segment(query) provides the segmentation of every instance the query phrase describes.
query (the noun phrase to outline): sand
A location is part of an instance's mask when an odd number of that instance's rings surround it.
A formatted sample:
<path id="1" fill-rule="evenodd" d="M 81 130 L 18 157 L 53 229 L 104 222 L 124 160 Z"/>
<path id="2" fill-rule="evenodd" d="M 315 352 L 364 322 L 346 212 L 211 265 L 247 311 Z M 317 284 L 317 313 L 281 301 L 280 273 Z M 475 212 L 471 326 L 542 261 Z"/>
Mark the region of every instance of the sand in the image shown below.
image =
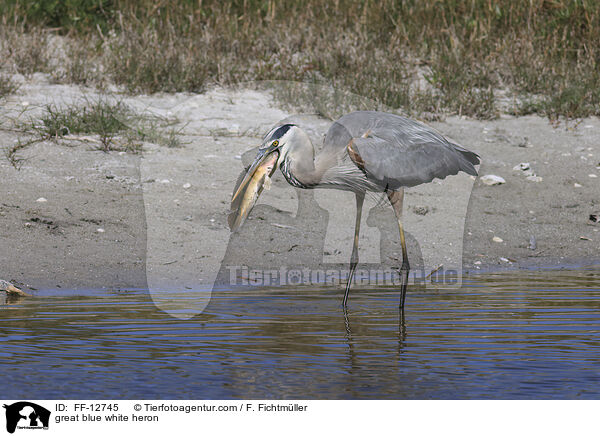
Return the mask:
<path id="1" fill-rule="evenodd" d="M 232 189 L 264 133 L 281 120 L 293 119 L 307 130 L 317 146 L 332 120 L 314 115 L 299 115 L 281 108 L 272 92 L 243 88 L 215 89 L 201 95 L 186 94 L 118 97 L 137 111 L 177 119 L 182 130 L 182 147 L 171 148 L 145 142 L 142 154 L 96 151 L 94 140 L 41 141 L 20 153 L 26 159 L 18 172 L 2 155 L 0 159 L 0 276 L 27 291 L 50 289 L 157 289 L 173 291 L 212 289 L 216 280 L 225 287 L 231 281 L 263 280 L 251 272 L 286 268 L 286 279 L 326 269 L 343 270 L 349 259 L 352 245 L 355 205 L 352 193 L 329 190 L 300 191 L 288 185 L 279 172 L 238 234 L 231 234 L 226 223 Z M 502 269 L 586 266 L 600 263 L 600 224 L 591 222 L 588 215 L 600 212 L 600 121 L 594 118 L 556 127 L 540 116 L 506 117 L 486 122 L 452 116 L 429 125 L 483 157 L 479 175 L 498 175 L 506 182 L 492 187 L 463 173 L 406 190 L 404 214 L 412 268 L 426 275 L 437 269 L 459 274 Z M 45 75 L 39 74 L 23 82 L 18 92 L 0 103 L 0 148 L 8 147 L 28 135 L 12 130 L 14 120 L 36 119 L 46 103 L 60 104 L 97 97 L 97 90 L 49 83 Z M 360 243 L 361 268 L 364 275 L 375 269 L 397 269 L 401 262 L 396 224 L 390 207 L 377 196 L 369 196 L 365 205 Z M 513 167 L 528 162 L 531 173 Z"/>

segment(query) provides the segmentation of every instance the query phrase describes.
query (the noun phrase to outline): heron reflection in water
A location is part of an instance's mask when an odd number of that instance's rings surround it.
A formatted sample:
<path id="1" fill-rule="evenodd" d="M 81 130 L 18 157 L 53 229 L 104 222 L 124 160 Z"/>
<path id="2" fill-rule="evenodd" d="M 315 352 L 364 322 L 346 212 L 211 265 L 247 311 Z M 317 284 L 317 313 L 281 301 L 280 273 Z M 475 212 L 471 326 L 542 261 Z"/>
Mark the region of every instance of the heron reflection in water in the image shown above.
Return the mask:
<path id="1" fill-rule="evenodd" d="M 235 231 L 243 224 L 264 188 L 269 186 L 274 171 L 279 168 L 289 184 L 301 189 L 328 188 L 354 192 L 356 199 L 356 214 L 353 246 L 350 262 L 350 269 L 342 306 L 346 307 L 353 277 L 359 260 L 358 247 L 362 210 L 366 192 L 384 193 L 392 206 L 397 220 L 403 257 L 400 270 L 402 275 L 399 308 L 404 308 L 408 278 L 410 268 L 402 219 L 404 189 L 456 174 L 461 171 L 471 175 L 478 175 L 475 166 L 481 162 L 478 155 L 450 141 L 433 129 L 419 122 L 393 114 L 373 111 L 357 111 L 344 116 L 332 124 L 324 138 L 323 146 L 317 153 L 307 134 L 297 125 L 289 123 L 274 127 L 265 135 L 256 157 L 232 197 L 229 219 L 230 228 Z"/>

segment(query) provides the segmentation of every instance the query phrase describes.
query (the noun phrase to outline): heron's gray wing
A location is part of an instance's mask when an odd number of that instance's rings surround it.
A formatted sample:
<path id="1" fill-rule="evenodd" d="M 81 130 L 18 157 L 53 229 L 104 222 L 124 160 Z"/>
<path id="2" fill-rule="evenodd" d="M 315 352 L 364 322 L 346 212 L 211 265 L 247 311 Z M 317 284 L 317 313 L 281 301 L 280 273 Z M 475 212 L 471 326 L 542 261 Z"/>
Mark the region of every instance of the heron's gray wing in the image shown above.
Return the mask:
<path id="1" fill-rule="evenodd" d="M 479 164 L 479 156 L 449 141 L 433 129 L 421 123 L 389 113 L 373 112 L 354 112 L 341 118 L 332 127 L 325 140 L 325 147 L 341 147 L 344 140 L 358 156 L 350 156 L 366 175 L 381 186 L 390 189 L 397 189 L 402 186 L 409 187 L 429 182 L 436 178 L 442 179 L 449 175 L 456 175 L 460 170 L 472 175 L 478 175 L 474 165 Z"/>

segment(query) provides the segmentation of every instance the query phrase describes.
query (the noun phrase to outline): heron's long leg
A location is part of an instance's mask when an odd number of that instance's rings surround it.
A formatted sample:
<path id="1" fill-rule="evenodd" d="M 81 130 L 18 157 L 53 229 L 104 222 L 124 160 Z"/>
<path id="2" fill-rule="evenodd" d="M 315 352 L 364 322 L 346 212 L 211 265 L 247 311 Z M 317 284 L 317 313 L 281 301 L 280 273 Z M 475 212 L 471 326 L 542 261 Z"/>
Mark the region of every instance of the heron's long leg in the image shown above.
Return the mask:
<path id="1" fill-rule="evenodd" d="M 362 210 L 365 194 L 361 192 L 356 194 L 356 206 L 357 210 L 356 215 L 355 230 L 352 253 L 350 263 L 350 270 L 347 284 L 344 296 L 343 303 L 344 308 L 347 302 L 350 288 L 355 270 L 359 260 L 358 253 L 358 245 L 360 228 L 361 220 Z"/>
<path id="2" fill-rule="evenodd" d="M 403 188 L 397 191 L 388 191 L 387 195 L 396 215 L 398 223 L 403 259 L 401 269 L 402 278 L 401 289 L 401 293 L 399 307 L 402 311 L 404 309 L 404 305 L 406 294 L 406 290 L 408 282 L 408 276 L 410 268 L 407 252 L 405 238 L 402 221 L 402 211 L 404 195 L 404 190 Z"/>

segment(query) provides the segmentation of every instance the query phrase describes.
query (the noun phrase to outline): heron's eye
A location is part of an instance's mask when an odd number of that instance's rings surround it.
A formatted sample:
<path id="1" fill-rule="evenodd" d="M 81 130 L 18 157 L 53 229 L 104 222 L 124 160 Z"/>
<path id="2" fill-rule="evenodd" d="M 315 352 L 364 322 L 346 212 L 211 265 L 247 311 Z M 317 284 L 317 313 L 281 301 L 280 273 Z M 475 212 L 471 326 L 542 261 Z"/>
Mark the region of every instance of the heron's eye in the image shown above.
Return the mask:
<path id="1" fill-rule="evenodd" d="M 279 145 L 279 141 L 277 140 L 276 140 L 272 142 L 272 146 L 277 147 Z"/>

